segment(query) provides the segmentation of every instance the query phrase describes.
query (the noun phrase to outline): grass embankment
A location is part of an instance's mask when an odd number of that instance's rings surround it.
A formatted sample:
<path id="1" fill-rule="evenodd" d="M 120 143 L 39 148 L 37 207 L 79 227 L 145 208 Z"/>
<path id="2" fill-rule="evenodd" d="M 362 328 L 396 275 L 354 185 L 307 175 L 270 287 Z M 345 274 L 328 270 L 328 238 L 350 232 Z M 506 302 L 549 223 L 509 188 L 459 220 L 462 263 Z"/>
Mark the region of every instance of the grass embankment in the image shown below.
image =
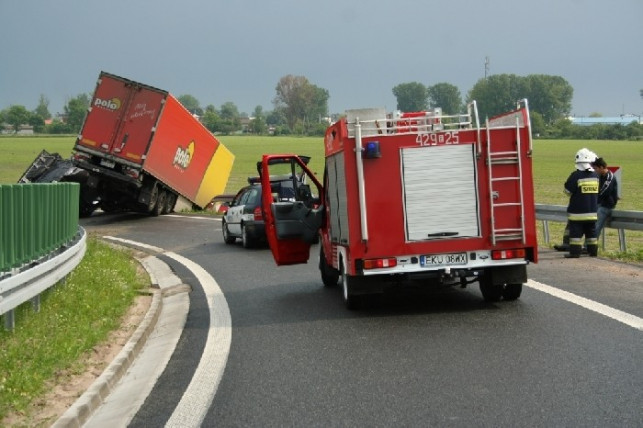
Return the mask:
<path id="1" fill-rule="evenodd" d="M 120 326 L 122 317 L 132 304 L 139 291 L 149 286 L 149 280 L 129 252 L 113 248 L 91 236 L 87 242 L 87 252 L 81 263 L 68 276 L 66 280 L 42 294 L 40 311 L 36 313 L 29 302 L 16 309 L 16 324 L 14 332 L 1 328 L 0 335 L 0 422 L 8 413 L 29 415 L 33 401 L 46 392 L 46 385 L 55 380 L 60 373 L 82 373 L 86 369 L 80 362 L 84 354 L 91 352 L 93 347 L 105 340 L 111 332 Z"/>

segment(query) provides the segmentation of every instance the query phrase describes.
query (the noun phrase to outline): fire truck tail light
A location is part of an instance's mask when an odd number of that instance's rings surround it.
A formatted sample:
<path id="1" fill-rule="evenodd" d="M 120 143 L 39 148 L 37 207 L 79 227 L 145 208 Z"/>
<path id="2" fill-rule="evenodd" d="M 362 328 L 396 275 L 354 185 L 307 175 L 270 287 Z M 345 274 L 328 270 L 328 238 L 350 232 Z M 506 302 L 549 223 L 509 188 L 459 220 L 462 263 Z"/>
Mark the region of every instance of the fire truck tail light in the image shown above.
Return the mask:
<path id="1" fill-rule="evenodd" d="M 491 255 L 493 260 L 500 260 L 520 258 L 526 258 L 526 250 L 523 248 L 517 248 L 519 249 L 496 250 L 492 250 Z"/>
<path id="2" fill-rule="evenodd" d="M 253 212 L 254 218 L 255 221 L 259 221 L 263 220 L 263 217 L 261 207 L 256 207 Z"/>
<path id="3" fill-rule="evenodd" d="M 364 260 L 364 264 L 363 266 L 365 270 L 370 269 L 391 268 L 397 266 L 397 259 L 393 257 L 392 258 L 372 259 L 368 259 Z"/>

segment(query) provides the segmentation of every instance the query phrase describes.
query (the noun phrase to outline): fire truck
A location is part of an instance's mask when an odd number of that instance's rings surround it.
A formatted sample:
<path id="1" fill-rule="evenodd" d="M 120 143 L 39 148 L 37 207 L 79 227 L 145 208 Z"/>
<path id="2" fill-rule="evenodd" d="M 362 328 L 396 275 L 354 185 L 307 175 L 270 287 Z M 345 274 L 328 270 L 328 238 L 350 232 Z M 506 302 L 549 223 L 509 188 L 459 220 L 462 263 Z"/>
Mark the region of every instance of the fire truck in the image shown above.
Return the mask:
<path id="1" fill-rule="evenodd" d="M 409 282 L 427 285 L 437 284 L 466 286 L 478 281 L 483 299 L 493 301 L 518 299 L 527 280 L 527 265 L 538 258 L 532 171 L 532 141 L 527 100 L 520 100 L 515 110 L 487 119 L 481 126 L 475 101 L 468 105 L 465 114 L 443 115 L 440 109 L 419 112 L 387 114 L 382 108 L 347 111 L 345 117 L 330 126 L 324 135 L 325 167 L 321 182 L 295 154 L 265 154 L 258 166 L 263 184 L 262 198 L 267 238 L 277 266 L 307 263 L 312 246 L 318 244 L 321 280 L 326 287 L 341 284 L 345 303 L 349 309 L 358 308 L 366 295 L 384 292 L 387 288 Z M 294 180 L 297 190 L 294 200 L 280 201 L 271 193 L 269 178 L 278 167 L 288 169 L 292 177 L 307 176 L 308 180 Z"/>

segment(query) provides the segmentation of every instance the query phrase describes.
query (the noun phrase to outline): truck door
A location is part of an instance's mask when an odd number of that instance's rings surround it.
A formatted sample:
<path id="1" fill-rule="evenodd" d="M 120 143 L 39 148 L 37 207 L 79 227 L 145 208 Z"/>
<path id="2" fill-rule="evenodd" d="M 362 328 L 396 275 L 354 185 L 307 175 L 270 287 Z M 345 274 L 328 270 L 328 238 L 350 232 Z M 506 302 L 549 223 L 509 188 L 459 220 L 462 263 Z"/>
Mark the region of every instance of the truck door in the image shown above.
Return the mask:
<path id="1" fill-rule="evenodd" d="M 101 73 L 81 134 L 78 140 L 78 144 L 96 150 L 139 164 L 143 162 L 145 152 L 150 140 L 161 110 L 166 93 L 122 78 L 105 73 Z"/>
<path id="2" fill-rule="evenodd" d="M 295 155 L 264 155 L 260 165 L 260 173 L 262 184 L 262 205 L 266 236 L 274 258 L 277 265 L 288 265 L 305 263 L 309 260 L 310 246 L 318 241 L 319 237 L 318 232 L 323 223 L 324 209 L 322 204 L 323 198 L 323 187 L 306 165 L 307 161 Z M 271 175 L 288 176 L 293 180 L 294 198 L 290 199 L 278 197 L 271 187 Z"/>

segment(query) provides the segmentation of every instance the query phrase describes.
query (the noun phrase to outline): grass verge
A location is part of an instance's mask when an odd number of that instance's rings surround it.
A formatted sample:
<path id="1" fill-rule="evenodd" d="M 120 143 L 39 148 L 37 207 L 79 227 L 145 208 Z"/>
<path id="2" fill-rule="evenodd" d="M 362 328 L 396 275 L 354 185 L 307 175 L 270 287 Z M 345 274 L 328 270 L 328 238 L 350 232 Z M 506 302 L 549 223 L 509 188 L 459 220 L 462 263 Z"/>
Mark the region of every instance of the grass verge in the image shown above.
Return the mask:
<path id="1" fill-rule="evenodd" d="M 62 371 L 81 373 L 86 369 L 80 362 L 84 353 L 91 352 L 92 348 L 108 337 L 109 333 L 120 326 L 121 318 L 133 303 L 138 291 L 148 287 L 149 279 L 128 251 L 114 248 L 90 235 L 87 244 L 87 252 L 81 263 L 69 274 L 67 278 L 41 295 L 41 307 L 39 312 L 34 312 L 31 303 L 26 303 L 16 309 L 16 327 L 14 331 L 6 331 L 3 327 L 0 334 L 0 422 L 9 413 L 28 415 L 30 404 L 45 392 L 46 383 Z"/>

